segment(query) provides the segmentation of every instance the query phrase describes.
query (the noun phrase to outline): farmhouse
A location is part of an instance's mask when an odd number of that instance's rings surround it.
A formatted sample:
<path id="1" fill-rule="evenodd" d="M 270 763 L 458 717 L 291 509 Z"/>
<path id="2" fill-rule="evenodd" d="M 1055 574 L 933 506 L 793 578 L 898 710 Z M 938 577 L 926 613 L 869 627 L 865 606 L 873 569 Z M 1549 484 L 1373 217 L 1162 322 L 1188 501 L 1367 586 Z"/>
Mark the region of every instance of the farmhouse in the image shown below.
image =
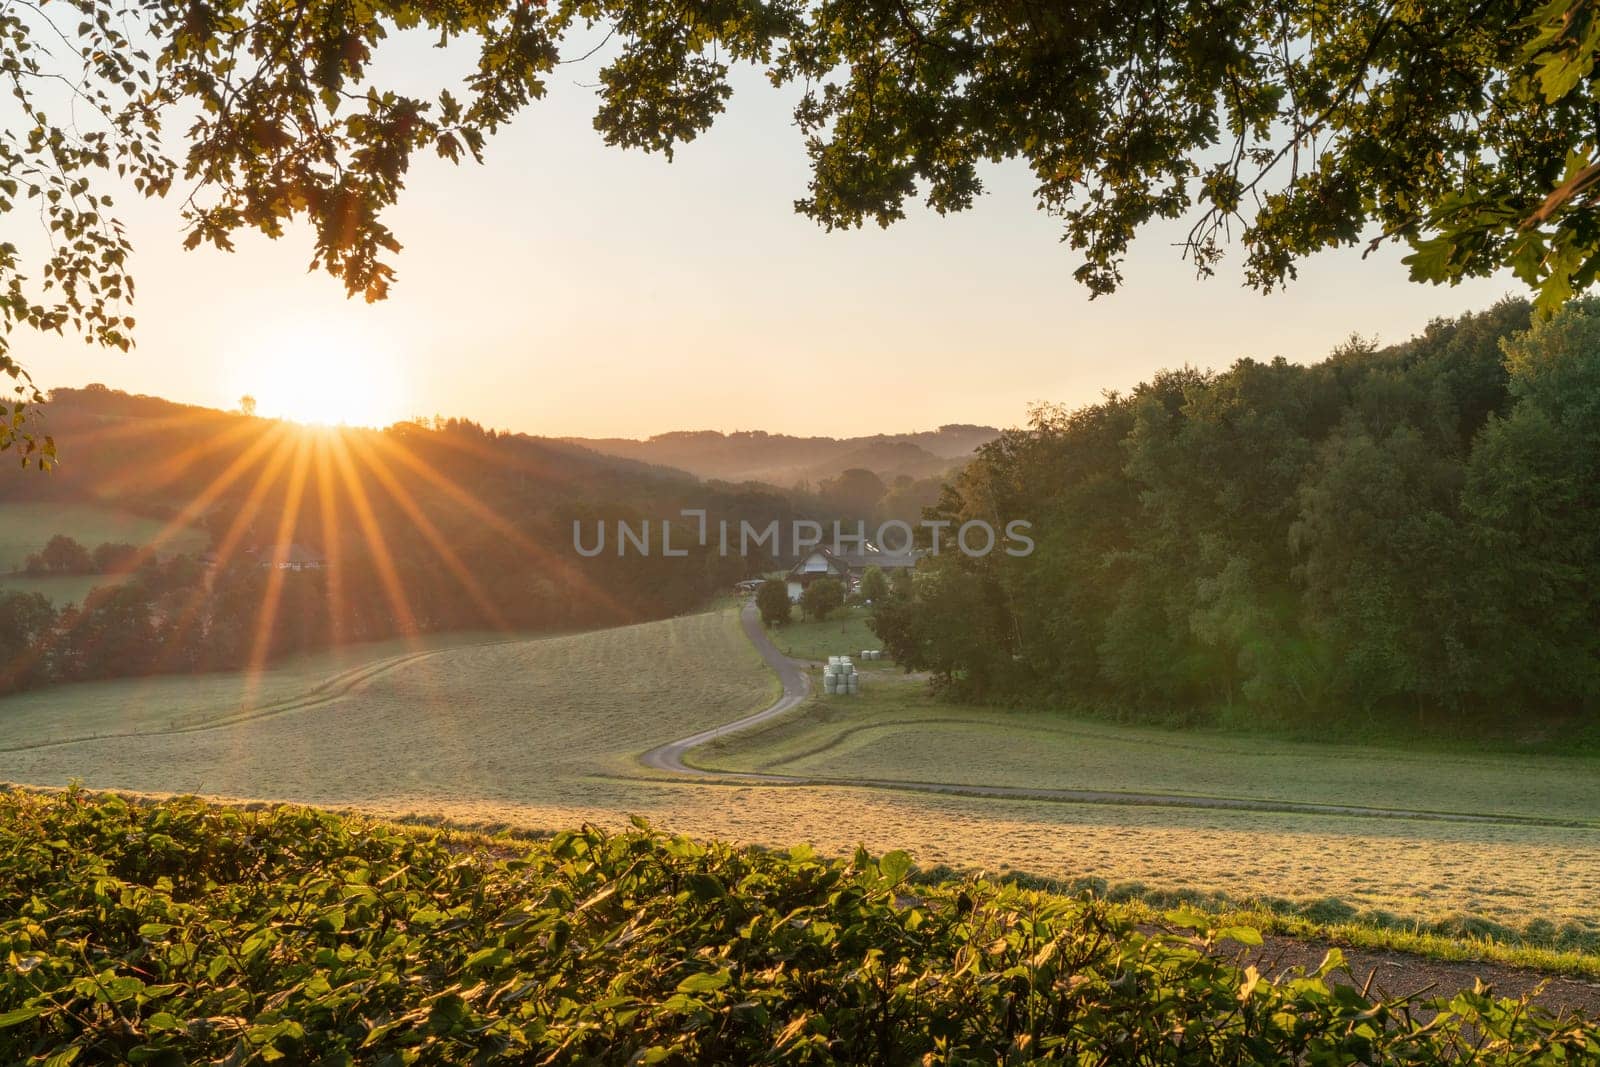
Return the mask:
<path id="1" fill-rule="evenodd" d="M 788 590 L 791 601 L 798 602 L 806 586 L 820 578 L 833 578 L 841 582 L 848 590 L 855 586 L 867 569 L 875 566 L 886 572 L 914 568 L 919 557 L 918 553 L 886 553 L 869 542 L 859 552 L 835 552 L 825 546 L 816 546 L 791 569 L 787 577 Z"/>

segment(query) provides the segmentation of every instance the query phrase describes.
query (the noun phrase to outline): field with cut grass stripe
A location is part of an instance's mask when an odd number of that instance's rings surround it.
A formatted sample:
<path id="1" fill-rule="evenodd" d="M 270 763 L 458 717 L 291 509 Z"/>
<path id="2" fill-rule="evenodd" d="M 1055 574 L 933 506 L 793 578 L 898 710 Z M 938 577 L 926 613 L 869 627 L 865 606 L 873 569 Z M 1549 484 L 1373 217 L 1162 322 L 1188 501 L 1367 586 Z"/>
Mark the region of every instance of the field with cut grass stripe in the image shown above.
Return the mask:
<path id="1" fill-rule="evenodd" d="M 899 789 L 693 780 L 648 770 L 637 759 L 645 750 L 765 708 L 778 691 L 731 609 L 611 630 L 559 636 L 456 635 L 413 647 L 396 641 L 288 661 L 252 679 L 238 674 L 66 686 L 0 701 L 0 781 L 256 799 L 280 799 L 488 827 L 558 828 L 588 820 L 619 827 L 634 813 L 682 832 L 776 846 L 808 841 L 825 851 L 908 849 L 923 865 L 1024 873 L 1133 895 L 1155 891 L 1231 901 L 1288 900 L 1306 914 L 1393 924 L 1399 917 L 1520 933 L 1573 948 L 1600 944 L 1600 832 L 1582 825 L 1600 811 L 1593 762 L 1579 759 L 1309 745 L 1229 735 L 1123 728 L 1040 713 L 964 708 L 931 701 L 914 680 L 874 669 L 859 700 L 814 697 L 793 714 L 689 752 L 697 766 L 819 776 L 1244 797 L 1545 817 L 1548 825 L 1435 821 L 943 795 Z"/>

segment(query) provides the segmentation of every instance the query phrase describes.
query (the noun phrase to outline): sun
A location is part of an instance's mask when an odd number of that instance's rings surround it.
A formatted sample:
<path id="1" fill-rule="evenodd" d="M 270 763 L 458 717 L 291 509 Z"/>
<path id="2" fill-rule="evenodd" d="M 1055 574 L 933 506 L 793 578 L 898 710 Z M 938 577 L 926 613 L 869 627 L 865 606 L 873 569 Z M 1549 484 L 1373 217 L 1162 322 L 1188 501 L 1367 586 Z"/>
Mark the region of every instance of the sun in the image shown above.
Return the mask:
<path id="1" fill-rule="evenodd" d="M 265 336 L 236 376 L 239 394 L 254 397 L 258 415 L 309 424 L 381 427 L 407 417 L 404 369 L 387 347 L 353 329 L 326 321 L 292 325 Z"/>

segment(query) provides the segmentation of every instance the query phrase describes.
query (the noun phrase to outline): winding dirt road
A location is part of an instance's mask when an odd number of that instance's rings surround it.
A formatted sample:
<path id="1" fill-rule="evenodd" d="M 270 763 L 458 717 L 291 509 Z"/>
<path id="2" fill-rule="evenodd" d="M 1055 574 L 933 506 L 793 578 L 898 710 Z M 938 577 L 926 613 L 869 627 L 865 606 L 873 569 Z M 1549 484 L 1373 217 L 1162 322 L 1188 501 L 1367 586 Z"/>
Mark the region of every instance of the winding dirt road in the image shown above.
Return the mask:
<path id="1" fill-rule="evenodd" d="M 769 639 L 752 598 L 741 610 L 741 621 L 747 637 L 782 683 L 782 695 L 770 706 L 751 715 L 651 749 L 639 758 L 650 769 L 726 783 L 757 782 L 771 785 L 838 786 L 1063 803 L 1120 805 L 1323 815 L 1365 818 L 1594 829 L 1593 822 L 1504 814 L 1436 811 L 1178 794 L 951 783 L 906 780 L 789 775 L 775 773 L 709 770 L 685 764 L 684 757 L 690 750 L 718 738 L 759 725 L 795 709 L 813 691 L 806 664 L 786 656 Z"/>
<path id="2" fill-rule="evenodd" d="M 748 638 L 782 683 L 782 694 L 775 703 L 763 710 L 742 718 L 651 749 L 640 757 L 645 765 L 654 769 L 692 776 L 725 778 L 725 774 L 698 769 L 683 763 L 683 756 L 688 750 L 720 737 L 740 731 L 781 715 L 800 704 L 811 693 L 811 683 L 803 663 L 789 658 L 774 646 L 763 627 L 753 598 L 741 610 L 741 622 Z M 740 773 L 737 777 L 749 780 L 788 782 L 804 781 L 790 776 Z"/>

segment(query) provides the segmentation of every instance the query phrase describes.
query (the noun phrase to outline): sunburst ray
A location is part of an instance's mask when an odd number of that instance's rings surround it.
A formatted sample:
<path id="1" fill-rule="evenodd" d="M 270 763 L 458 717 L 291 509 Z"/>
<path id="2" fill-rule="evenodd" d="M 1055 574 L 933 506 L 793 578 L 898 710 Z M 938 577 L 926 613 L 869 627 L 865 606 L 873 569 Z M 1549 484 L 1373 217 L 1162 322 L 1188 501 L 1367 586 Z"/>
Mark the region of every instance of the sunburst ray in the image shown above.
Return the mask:
<path id="1" fill-rule="evenodd" d="M 360 437 L 352 436 L 348 441 L 356 456 L 374 475 L 390 497 L 399 506 L 461 586 L 473 603 L 496 628 L 505 629 L 507 625 L 503 615 L 452 546 L 429 518 L 375 450 Z"/>

